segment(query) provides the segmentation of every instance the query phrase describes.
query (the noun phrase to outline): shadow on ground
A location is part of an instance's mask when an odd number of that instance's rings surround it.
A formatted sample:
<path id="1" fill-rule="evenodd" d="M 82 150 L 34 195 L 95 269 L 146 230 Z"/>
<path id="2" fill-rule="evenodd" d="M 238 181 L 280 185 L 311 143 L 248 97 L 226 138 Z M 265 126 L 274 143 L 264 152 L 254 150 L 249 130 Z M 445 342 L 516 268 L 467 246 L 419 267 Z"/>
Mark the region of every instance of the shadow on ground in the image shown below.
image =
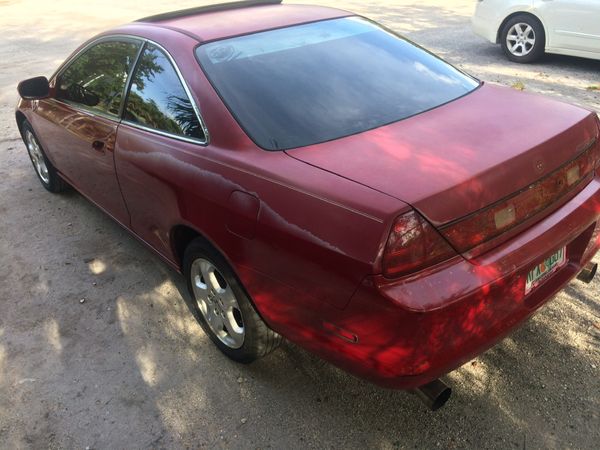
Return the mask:
<path id="1" fill-rule="evenodd" d="M 11 412 L 10 425 L 0 429 L 0 441 L 10 446 L 125 447 L 197 446 L 218 447 L 319 447 L 324 443 L 352 448 L 389 448 L 420 447 L 425 442 L 446 447 L 565 447 L 597 433 L 599 402 L 591 393 L 599 391 L 598 378 L 585 376 L 589 364 L 586 354 L 574 345 L 576 339 L 589 339 L 588 346 L 597 348 L 599 334 L 592 332 L 599 308 L 582 284 L 574 284 L 522 329 L 483 356 L 447 377 L 455 392 L 448 406 L 436 413 L 428 412 L 411 393 L 384 390 L 352 377 L 288 343 L 267 358 L 248 366 L 238 365 L 223 357 L 203 334 L 180 294 L 186 292 L 182 278 L 75 192 L 60 196 L 43 195 L 27 164 L 21 164 L 26 172 L 12 180 L 30 207 L 13 211 L 21 224 L 32 224 L 42 211 L 45 222 L 31 227 L 29 237 L 10 229 L 1 254 L 12 253 L 12 260 L 3 262 L 2 287 L 5 311 L 0 323 L 0 384 L 2 388 L 1 411 Z M 14 296 L 9 286 L 28 286 L 26 295 Z M 563 416 L 560 411 L 583 411 L 580 417 Z M 31 238 L 27 253 L 8 249 L 24 247 Z M 481 416 L 494 419 L 480 422 Z"/>

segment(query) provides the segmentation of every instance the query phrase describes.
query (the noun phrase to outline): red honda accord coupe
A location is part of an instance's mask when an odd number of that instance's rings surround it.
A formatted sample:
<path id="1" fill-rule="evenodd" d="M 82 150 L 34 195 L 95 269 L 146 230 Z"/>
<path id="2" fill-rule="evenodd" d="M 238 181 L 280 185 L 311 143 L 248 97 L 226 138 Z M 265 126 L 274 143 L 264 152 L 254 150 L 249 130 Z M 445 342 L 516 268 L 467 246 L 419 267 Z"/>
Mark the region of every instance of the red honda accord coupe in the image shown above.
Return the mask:
<path id="1" fill-rule="evenodd" d="M 420 390 L 434 408 L 445 402 L 450 392 L 438 378 L 491 346 L 524 321 L 576 276 L 589 282 L 597 267 L 590 261 L 600 247 L 600 121 L 595 113 L 554 100 L 482 83 L 407 40 L 365 18 L 338 9 L 282 4 L 278 1 L 247 1 L 180 11 L 146 18 L 98 35 L 80 47 L 49 80 L 41 76 L 21 82 L 16 120 L 38 177 L 48 192 L 59 192 L 71 185 L 186 276 L 195 313 L 206 333 L 228 357 L 247 363 L 274 350 L 283 336 L 352 373 L 385 386 Z"/>

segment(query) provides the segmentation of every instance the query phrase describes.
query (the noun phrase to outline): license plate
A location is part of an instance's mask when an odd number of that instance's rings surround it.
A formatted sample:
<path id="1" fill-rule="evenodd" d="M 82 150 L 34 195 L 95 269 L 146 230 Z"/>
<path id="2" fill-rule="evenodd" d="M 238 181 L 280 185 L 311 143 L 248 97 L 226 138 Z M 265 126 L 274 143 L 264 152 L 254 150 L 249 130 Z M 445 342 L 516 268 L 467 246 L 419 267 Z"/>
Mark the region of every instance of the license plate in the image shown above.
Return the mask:
<path id="1" fill-rule="evenodd" d="M 564 247 L 551 255 L 531 270 L 527 276 L 525 287 L 525 295 L 540 285 L 551 275 L 566 263 L 566 248 Z"/>

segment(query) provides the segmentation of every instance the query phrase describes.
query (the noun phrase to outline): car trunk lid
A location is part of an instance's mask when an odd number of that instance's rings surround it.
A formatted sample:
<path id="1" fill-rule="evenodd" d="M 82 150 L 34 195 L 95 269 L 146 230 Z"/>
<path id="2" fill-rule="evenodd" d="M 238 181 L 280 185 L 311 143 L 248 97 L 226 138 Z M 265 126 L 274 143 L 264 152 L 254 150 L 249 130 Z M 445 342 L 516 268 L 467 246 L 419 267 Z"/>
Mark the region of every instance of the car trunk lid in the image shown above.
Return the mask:
<path id="1" fill-rule="evenodd" d="M 511 89 L 490 85 L 482 85 L 479 89 L 464 97 L 432 110 L 402 121 L 363 133 L 317 145 L 286 151 L 289 156 L 395 197 L 411 205 L 438 229 L 458 221 L 527 189 L 538 181 L 550 176 L 589 147 L 598 134 L 597 118 L 589 111 L 544 97 L 518 92 Z M 465 250 L 461 245 L 455 245 L 460 252 Z M 445 235 L 454 244 L 453 240 L 452 235 Z M 543 191 L 548 184 L 538 188 Z"/>

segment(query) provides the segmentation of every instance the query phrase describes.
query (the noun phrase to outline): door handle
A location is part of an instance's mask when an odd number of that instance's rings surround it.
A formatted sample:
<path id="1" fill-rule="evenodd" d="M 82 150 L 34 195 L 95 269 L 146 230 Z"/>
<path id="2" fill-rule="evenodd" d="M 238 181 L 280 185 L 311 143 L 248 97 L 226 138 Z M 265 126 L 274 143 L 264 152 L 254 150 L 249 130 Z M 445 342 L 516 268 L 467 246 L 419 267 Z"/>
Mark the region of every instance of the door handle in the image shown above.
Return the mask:
<path id="1" fill-rule="evenodd" d="M 97 151 L 103 151 L 104 147 L 104 142 L 99 140 L 95 140 L 92 144 L 92 148 Z"/>

